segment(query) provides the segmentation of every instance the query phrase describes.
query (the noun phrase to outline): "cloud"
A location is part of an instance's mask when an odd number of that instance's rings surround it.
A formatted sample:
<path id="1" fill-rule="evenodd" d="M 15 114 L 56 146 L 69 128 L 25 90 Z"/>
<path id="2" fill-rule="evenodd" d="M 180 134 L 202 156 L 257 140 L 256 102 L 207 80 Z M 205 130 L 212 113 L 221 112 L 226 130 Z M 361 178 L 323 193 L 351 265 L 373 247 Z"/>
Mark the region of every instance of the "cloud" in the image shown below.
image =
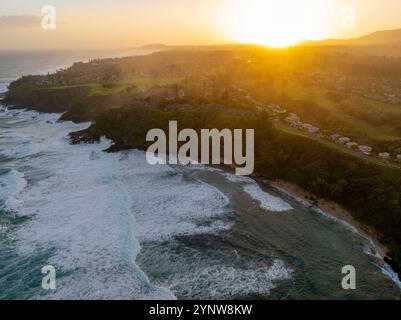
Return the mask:
<path id="1" fill-rule="evenodd" d="M 0 28 L 27 28 L 40 27 L 41 25 L 41 17 L 36 15 L 14 15 L 10 16 L 0 16 Z"/>

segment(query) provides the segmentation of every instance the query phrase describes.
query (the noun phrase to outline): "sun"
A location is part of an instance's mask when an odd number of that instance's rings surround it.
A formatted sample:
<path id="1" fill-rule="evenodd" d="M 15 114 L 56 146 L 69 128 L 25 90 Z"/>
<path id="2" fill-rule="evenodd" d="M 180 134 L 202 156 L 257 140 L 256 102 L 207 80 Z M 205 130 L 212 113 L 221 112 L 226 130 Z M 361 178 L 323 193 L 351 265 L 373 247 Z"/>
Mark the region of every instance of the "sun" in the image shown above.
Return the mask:
<path id="1" fill-rule="evenodd" d="M 231 37 L 235 41 L 258 44 L 280 48 L 294 45 L 302 40 L 316 40 L 324 38 L 328 34 L 327 17 L 327 3 L 332 0 L 237 0 L 234 5 L 231 1 L 229 20 L 231 20 L 228 24 L 230 29 Z"/>

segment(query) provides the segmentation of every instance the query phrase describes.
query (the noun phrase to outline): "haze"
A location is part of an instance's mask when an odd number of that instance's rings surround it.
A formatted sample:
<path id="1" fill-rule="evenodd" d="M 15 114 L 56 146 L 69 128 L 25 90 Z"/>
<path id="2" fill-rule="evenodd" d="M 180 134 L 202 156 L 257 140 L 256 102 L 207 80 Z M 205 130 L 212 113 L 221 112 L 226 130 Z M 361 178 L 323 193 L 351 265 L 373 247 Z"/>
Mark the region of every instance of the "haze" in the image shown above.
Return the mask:
<path id="1" fill-rule="evenodd" d="M 283 0 L 279 1 L 269 0 L 209 0 L 197 1 L 175 0 L 117 0 L 113 1 L 97 0 L 80 1 L 76 0 L 30 1 L 24 0 L 0 0 L 0 24 L 1 50 L 20 49 L 104 49 L 127 48 L 150 43 L 162 43 L 174 45 L 189 44 L 246 43 L 254 43 L 277 47 L 292 45 L 303 39 L 314 40 L 329 38 L 352 38 L 378 30 L 401 28 L 399 21 L 401 10 L 401 2 L 397 0 L 387 0 L 385 6 L 381 0 Z M 53 31 L 41 29 L 41 8 L 45 5 L 53 5 L 57 12 L 57 29 Z M 355 21 L 350 23 L 349 18 L 349 8 L 355 8 Z"/>

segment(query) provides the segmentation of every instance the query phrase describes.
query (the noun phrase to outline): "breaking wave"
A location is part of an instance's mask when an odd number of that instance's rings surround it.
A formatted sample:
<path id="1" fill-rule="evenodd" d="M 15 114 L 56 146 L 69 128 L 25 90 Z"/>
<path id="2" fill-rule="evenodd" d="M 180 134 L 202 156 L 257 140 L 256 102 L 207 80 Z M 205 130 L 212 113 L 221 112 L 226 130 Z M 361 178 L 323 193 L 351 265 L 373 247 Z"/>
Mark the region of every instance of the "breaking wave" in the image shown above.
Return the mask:
<path id="1" fill-rule="evenodd" d="M 27 181 L 24 178 L 24 174 L 15 170 L 16 169 L 12 169 L 7 172 L 0 175 L 0 207 L 8 207 L 13 205 L 17 199 L 18 196 L 23 190 L 27 185 Z"/>
<path id="2" fill-rule="evenodd" d="M 288 211 L 293 209 L 289 204 L 279 197 L 273 196 L 261 189 L 261 188 L 257 182 L 249 177 L 242 176 L 238 176 L 228 173 L 224 173 L 225 178 L 231 182 L 244 184 L 243 189 L 253 200 L 257 201 L 262 209 L 272 212 L 281 212 Z"/>

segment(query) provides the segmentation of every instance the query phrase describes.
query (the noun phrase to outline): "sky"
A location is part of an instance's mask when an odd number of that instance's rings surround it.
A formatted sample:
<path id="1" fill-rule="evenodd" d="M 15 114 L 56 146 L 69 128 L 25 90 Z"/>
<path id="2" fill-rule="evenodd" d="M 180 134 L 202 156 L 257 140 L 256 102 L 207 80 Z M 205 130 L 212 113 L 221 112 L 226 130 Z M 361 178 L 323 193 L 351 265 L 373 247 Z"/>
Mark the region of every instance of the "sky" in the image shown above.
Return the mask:
<path id="1" fill-rule="evenodd" d="M 146 44 L 162 43 L 172 45 L 185 45 L 231 43 L 256 43 L 279 47 L 291 45 L 302 39 L 317 40 L 328 38 L 352 38 L 379 30 L 401 28 L 401 0 L 112 0 L 0 0 L 0 50 L 21 49 L 119 49 L 130 48 Z M 47 10 L 49 5 L 54 8 L 55 12 Z"/>

